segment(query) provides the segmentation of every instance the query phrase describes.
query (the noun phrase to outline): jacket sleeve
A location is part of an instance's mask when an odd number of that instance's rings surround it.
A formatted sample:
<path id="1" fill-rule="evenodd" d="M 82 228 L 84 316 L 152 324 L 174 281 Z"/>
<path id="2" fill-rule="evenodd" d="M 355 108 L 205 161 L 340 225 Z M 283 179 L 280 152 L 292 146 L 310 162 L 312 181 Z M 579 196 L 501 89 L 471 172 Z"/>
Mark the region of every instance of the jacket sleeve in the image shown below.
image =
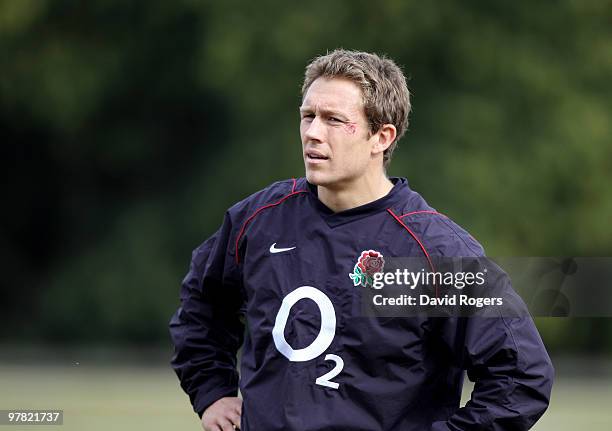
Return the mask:
<path id="1" fill-rule="evenodd" d="M 554 374 L 553 366 L 537 330 L 523 302 L 510 286 L 509 279 L 506 275 L 500 282 L 504 285 L 497 287 L 503 292 L 504 300 L 512 303 L 513 313 L 499 313 L 489 316 L 456 317 L 447 319 L 444 327 L 442 338 L 460 367 L 467 370 L 468 378 L 475 383 L 471 398 L 464 407 L 457 410 L 447 421 L 435 422 L 432 427 L 433 431 L 494 430 L 528 430 L 542 415 L 548 407 Z"/>
<path id="2" fill-rule="evenodd" d="M 170 321 L 170 333 L 175 349 L 171 364 L 179 379 L 182 388 L 188 395 L 195 411 L 201 416 L 206 408 L 218 399 L 228 396 L 237 396 L 238 389 L 237 352 L 242 343 L 244 326 L 241 320 L 240 309 L 243 302 L 239 271 L 231 255 L 232 224 L 229 214 L 226 214 L 222 227 L 210 238 L 194 250 L 189 271 L 182 283 L 180 294 L 180 306 Z"/>

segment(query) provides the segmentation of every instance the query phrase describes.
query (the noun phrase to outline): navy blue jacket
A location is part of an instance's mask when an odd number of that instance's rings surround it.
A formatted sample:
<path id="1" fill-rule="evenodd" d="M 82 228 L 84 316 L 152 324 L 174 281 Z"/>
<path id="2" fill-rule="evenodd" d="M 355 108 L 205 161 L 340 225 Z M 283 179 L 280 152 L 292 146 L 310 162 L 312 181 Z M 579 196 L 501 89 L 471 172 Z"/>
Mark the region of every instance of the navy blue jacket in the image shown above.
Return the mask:
<path id="1" fill-rule="evenodd" d="M 242 431 L 307 431 L 330 430 L 356 431 L 461 430 L 525 430 L 538 420 L 548 406 L 554 371 L 548 354 L 530 317 L 500 318 L 371 318 L 361 314 L 358 291 L 351 276 L 362 251 L 374 250 L 385 256 L 484 256 L 481 245 L 463 229 L 431 208 L 402 178 L 393 178 L 394 186 L 389 195 L 365 205 L 334 214 L 317 199 L 316 188 L 303 179 L 277 182 L 228 209 L 220 229 L 193 252 L 190 269 L 181 286 L 181 306 L 170 321 L 170 331 L 176 349 L 172 364 L 198 415 L 220 397 L 236 396 L 239 386 L 243 397 Z M 471 400 L 459 409 L 464 370 L 475 385 Z M 237 370 L 237 350 L 242 346 L 240 379 Z"/>

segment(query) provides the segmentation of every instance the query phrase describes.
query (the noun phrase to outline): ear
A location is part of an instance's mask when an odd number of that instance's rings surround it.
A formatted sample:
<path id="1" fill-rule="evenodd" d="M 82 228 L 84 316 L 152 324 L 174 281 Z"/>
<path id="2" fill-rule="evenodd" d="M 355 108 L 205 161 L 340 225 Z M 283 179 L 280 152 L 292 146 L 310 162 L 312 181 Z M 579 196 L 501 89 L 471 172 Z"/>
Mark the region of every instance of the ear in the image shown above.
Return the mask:
<path id="1" fill-rule="evenodd" d="M 395 126 L 391 124 L 385 124 L 381 126 L 378 132 L 373 135 L 372 138 L 374 141 L 372 148 L 372 155 L 382 154 L 394 141 L 397 135 L 397 132 Z"/>

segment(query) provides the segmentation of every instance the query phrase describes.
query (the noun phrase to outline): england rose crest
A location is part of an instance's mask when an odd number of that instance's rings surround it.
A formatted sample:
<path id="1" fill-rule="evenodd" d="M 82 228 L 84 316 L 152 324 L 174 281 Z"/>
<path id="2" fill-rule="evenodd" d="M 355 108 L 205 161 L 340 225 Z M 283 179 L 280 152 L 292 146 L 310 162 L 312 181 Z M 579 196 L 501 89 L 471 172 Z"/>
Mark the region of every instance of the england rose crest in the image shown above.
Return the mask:
<path id="1" fill-rule="evenodd" d="M 384 259 L 382 254 L 373 250 L 368 250 L 362 252 L 354 268 L 353 273 L 349 274 L 349 275 L 355 286 L 360 285 L 364 287 L 372 286 L 374 274 L 378 272 L 382 272 L 384 267 Z"/>

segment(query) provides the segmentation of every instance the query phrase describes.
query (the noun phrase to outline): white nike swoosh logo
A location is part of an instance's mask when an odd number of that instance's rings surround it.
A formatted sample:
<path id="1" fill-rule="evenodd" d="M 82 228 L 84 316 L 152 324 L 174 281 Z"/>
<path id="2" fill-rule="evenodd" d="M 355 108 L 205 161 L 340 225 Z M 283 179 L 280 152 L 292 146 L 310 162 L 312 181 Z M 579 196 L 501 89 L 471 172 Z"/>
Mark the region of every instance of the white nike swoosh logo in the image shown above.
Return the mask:
<path id="1" fill-rule="evenodd" d="M 276 248 L 276 243 L 275 243 L 271 245 L 269 251 L 274 254 L 274 253 L 278 253 L 292 250 L 296 248 L 294 245 L 294 247 L 284 248 Z"/>

